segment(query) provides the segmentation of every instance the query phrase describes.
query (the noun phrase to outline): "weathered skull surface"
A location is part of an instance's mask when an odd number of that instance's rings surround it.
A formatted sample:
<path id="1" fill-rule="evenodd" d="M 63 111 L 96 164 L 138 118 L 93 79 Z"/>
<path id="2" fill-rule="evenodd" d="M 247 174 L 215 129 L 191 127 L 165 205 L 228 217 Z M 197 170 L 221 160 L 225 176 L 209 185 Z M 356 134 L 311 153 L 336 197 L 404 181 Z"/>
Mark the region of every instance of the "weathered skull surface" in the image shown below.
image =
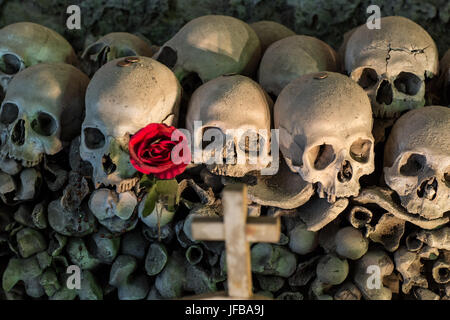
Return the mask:
<path id="1" fill-rule="evenodd" d="M 89 68 L 91 74 L 98 70 L 101 66 L 108 62 L 117 58 L 131 56 L 145 56 L 150 57 L 153 55 L 153 51 L 148 43 L 134 34 L 123 32 L 116 32 L 112 33 L 109 33 L 87 47 L 83 53 L 82 58 L 90 64 Z"/>
<path id="2" fill-rule="evenodd" d="M 398 119 L 391 132 L 385 147 L 384 158 L 384 165 L 385 181 L 400 197 L 402 205 L 411 213 L 415 213 L 427 219 L 433 219 L 442 217 L 444 213 L 450 210 L 450 108 L 438 106 L 432 106 L 410 111 Z"/>
<path id="3" fill-rule="evenodd" d="M 250 26 L 242 21 L 232 17 L 217 15 L 209 15 L 194 19 L 181 28 L 175 36 L 163 45 L 154 57 L 159 61 L 171 68 L 179 80 L 191 73 L 196 73 L 204 83 L 224 74 L 234 73 L 251 74 L 257 67 L 261 53 L 259 38 Z"/>
<path id="4" fill-rule="evenodd" d="M 211 172 L 221 175 L 241 177 L 251 171 L 260 170 L 268 165 L 267 161 L 270 150 L 270 129 L 271 121 L 268 101 L 263 89 L 255 82 L 249 78 L 239 75 L 231 75 L 217 78 L 202 85 L 194 93 L 190 101 L 186 118 L 186 126 L 194 139 L 194 148 L 204 148 L 202 158 Z M 211 135 L 220 134 L 223 140 L 220 144 L 221 156 L 209 151 L 214 146 Z M 257 153 L 258 159 L 253 164 L 249 160 L 249 152 Z M 195 125 L 194 121 L 201 121 L 201 125 Z M 239 163 L 238 158 L 246 160 Z M 217 163 L 218 158 L 223 164 Z M 229 159 L 228 165 L 225 158 Z"/>
<path id="5" fill-rule="evenodd" d="M 110 61 L 97 71 L 89 84 L 86 94 L 86 116 L 82 126 L 82 132 L 80 154 L 83 160 L 90 162 L 93 167 L 93 178 L 95 185 L 115 186 L 117 192 L 124 192 L 129 190 L 137 183 L 136 171 L 129 161 L 128 142 L 131 135 L 151 123 L 159 123 L 163 122 L 168 125 L 177 125 L 181 87 L 174 75 L 167 67 L 148 57 L 136 57 L 132 59 L 122 58 Z"/>
<path id="6" fill-rule="evenodd" d="M 317 184 L 319 196 L 323 197 L 327 196 L 329 202 L 333 202 L 338 197 L 356 196 L 359 191 L 359 180 L 361 176 L 369 174 L 374 170 L 374 139 L 371 132 L 373 122 L 370 102 L 364 90 L 348 77 L 340 74 L 329 72 L 322 72 L 305 75 L 291 82 L 283 89 L 276 102 L 274 109 L 274 126 L 280 130 L 280 149 L 288 165 L 293 172 L 298 172 L 306 181 Z"/>
<path id="7" fill-rule="evenodd" d="M 396 117 L 400 112 L 424 106 L 425 102 L 425 80 L 438 74 L 438 53 L 437 48 L 432 38 L 421 26 L 406 18 L 397 16 L 381 18 L 381 29 L 368 29 L 366 24 L 359 27 L 349 37 L 345 50 L 345 71 L 365 89 L 371 101 L 374 115 L 378 117 L 389 118 Z"/>
<path id="8" fill-rule="evenodd" d="M 72 46 L 60 35 L 56 32 L 44 26 L 28 22 L 21 22 L 6 26 L 0 30 L 0 86 L 5 91 L 13 76 L 25 68 L 39 63 L 62 62 L 70 64 L 76 64 L 77 58 Z"/>
<path id="9" fill-rule="evenodd" d="M 2 131 L 0 139 L 0 153 L 3 158 L 8 157 L 21 161 L 24 166 L 30 167 L 39 164 L 44 154 L 51 155 L 55 154 L 63 148 L 63 142 L 69 142 L 79 134 L 84 113 L 84 96 L 89 80 L 85 74 L 71 65 L 63 63 L 55 63 L 53 64 L 38 64 L 22 71 L 14 77 L 9 86 L 0 111 L 0 127 Z"/>
<path id="10" fill-rule="evenodd" d="M 337 71 L 338 64 L 336 52 L 326 43 L 316 38 L 308 36 L 298 35 L 285 38 L 274 43 L 267 49 L 261 61 L 259 69 L 259 82 L 266 91 L 277 96 L 286 85 L 292 80 L 302 75 L 322 71 Z"/>

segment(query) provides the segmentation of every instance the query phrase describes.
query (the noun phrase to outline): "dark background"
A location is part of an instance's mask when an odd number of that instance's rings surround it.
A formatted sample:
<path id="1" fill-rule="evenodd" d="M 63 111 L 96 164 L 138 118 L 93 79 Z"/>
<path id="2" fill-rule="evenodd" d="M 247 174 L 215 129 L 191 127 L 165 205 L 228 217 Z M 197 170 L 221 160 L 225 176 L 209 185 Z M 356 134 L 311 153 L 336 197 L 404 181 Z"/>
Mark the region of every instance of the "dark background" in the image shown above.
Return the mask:
<path id="1" fill-rule="evenodd" d="M 100 36 L 113 31 L 126 31 L 143 35 L 154 44 L 160 45 L 173 36 L 180 27 L 193 18 L 208 14 L 218 14 L 231 15 L 248 22 L 263 20 L 272 20 L 283 23 L 298 33 L 315 36 L 325 41 L 337 49 L 345 32 L 365 22 L 369 16 L 365 9 L 371 4 L 380 5 L 382 16 L 397 15 L 408 17 L 423 26 L 430 34 L 438 45 L 441 57 L 450 46 L 450 0 L 393 0 L 389 1 L 377 0 L 37 0 L 0 0 L 0 27 L 19 21 L 31 21 L 45 25 L 64 35 L 79 52 L 86 43 L 91 43 Z M 71 31 L 66 28 L 67 6 L 73 4 L 80 5 L 82 13 L 82 30 Z"/>

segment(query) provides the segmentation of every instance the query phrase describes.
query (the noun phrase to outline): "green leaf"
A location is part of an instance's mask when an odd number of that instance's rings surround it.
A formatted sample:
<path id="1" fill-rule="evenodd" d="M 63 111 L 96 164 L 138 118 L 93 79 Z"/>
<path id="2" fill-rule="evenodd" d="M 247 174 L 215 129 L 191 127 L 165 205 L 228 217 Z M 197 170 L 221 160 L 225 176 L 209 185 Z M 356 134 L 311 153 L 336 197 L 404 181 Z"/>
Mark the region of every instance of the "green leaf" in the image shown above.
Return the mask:
<path id="1" fill-rule="evenodd" d="M 159 180 L 155 183 L 158 195 L 158 196 L 163 198 L 168 210 L 170 211 L 174 211 L 179 202 L 180 198 L 179 191 L 178 193 L 179 188 L 178 183 L 175 178 L 170 180 Z"/>
<path id="2" fill-rule="evenodd" d="M 178 183 L 175 178 L 171 180 L 155 180 L 148 189 L 148 193 L 142 214 L 144 218 L 151 214 L 154 210 L 157 202 L 162 201 L 164 206 L 166 206 L 167 210 L 172 212 L 176 210 L 177 205 L 179 204 L 180 198 L 179 188 Z M 149 185 L 150 177 L 143 182 Z"/>
<path id="3" fill-rule="evenodd" d="M 148 189 L 155 184 L 156 180 L 154 176 L 143 175 L 140 181 L 139 180 L 140 187 L 142 187 Z"/>
<path id="4" fill-rule="evenodd" d="M 148 190 L 148 195 L 147 193 L 146 200 L 144 206 L 144 208 L 142 214 L 143 218 L 144 218 L 151 214 L 153 211 L 155 207 L 158 196 L 156 184 L 152 184 L 154 185 Z"/>

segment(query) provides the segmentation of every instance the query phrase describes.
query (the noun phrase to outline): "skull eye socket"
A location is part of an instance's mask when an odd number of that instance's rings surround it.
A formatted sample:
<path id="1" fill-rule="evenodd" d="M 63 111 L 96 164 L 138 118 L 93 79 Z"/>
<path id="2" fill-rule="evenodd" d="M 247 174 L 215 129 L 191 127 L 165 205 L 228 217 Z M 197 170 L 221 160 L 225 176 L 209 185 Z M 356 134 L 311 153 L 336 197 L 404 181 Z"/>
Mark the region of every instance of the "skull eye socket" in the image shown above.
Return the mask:
<path id="1" fill-rule="evenodd" d="M 322 170 L 329 166 L 335 159 L 335 154 L 334 150 L 332 146 L 327 144 L 321 144 L 323 145 L 316 146 L 310 149 L 308 153 L 308 159 L 311 165 L 313 163 L 313 167 L 317 170 Z"/>
<path id="2" fill-rule="evenodd" d="M 12 123 L 18 118 L 19 111 L 18 106 L 12 103 L 5 103 L 2 108 L 0 116 L 0 122 L 4 124 L 8 125 Z"/>
<path id="3" fill-rule="evenodd" d="M 9 75 L 13 75 L 17 73 L 21 70 L 21 65 L 22 65 L 20 60 L 17 56 L 10 54 L 4 54 L 0 59 L 0 71 L 4 73 Z"/>
<path id="4" fill-rule="evenodd" d="M 416 95 L 419 91 L 421 87 L 421 79 L 414 74 L 413 73 L 405 72 L 401 72 L 397 77 L 395 81 L 394 80 L 394 85 L 397 90 L 405 94 L 410 95 Z"/>
<path id="5" fill-rule="evenodd" d="M 164 46 L 161 51 L 156 60 L 161 63 L 165 65 L 169 68 L 172 69 L 175 65 L 177 61 L 177 53 L 175 50 L 168 46 Z"/>
<path id="6" fill-rule="evenodd" d="M 218 144 L 220 145 L 216 146 L 220 149 L 218 151 L 222 149 L 224 145 L 226 140 L 226 136 L 220 128 L 214 127 L 206 127 L 202 129 L 202 149 L 206 149 L 209 145 Z M 220 136 L 222 140 L 221 142 L 220 140 Z"/>
<path id="7" fill-rule="evenodd" d="M 95 149 L 102 148 L 105 144 L 106 139 L 104 135 L 99 129 L 95 128 L 85 128 L 84 131 L 85 140 L 85 145 L 90 149 Z"/>
<path id="8" fill-rule="evenodd" d="M 403 161 L 404 164 L 400 167 L 400 174 L 407 176 L 417 176 L 421 170 L 422 171 L 425 167 L 426 163 L 426 157 L 422 155 L 418 154 L 411 154 L 406 161 L 406 163 Z"/>
<path id="9" fill-rule="evenodd" d="M 84 53 L 83 56 L 87 56 L 96 55 L 100 53 L 101 51 L 105 49 L 106 45 L 103 43 L 97 43 L 88 47 Z"/>
<path id="10" fill-rule="evenodd" d="M 42 112 L 40 112 L 35 119 L 31 122 L 31 126 L 34 131 L 40 135 L 46 136 L 50 136 L 54 134 L 57 128 L 57 123 L 55 119 L 50 115 L 46 113 Z"/>
<path id="11" fill-rule="evenodd" d="M 122 57 L 126 57 L 137 56 L 137 53 L 133 50 L 129 48 L 125 48 L 120 52 L 120 56 Z"/>
<path id="12" fill-rule="evenodd" d="M 372 87 L 377 83 L 378 79 L 378 78 L 377 74 L 375 70 L 371 68 L 364 68 L 358 81 L 358 84 L 364 89 L 366 89 Z"/>
<path id="13" fill-rule="evenodd" d="M 444 174 L 444 180 L 447 187 L 450 188 L 450 167 L 449 167 Z"/>
<path id="14" fill-rule="evenodd" d="M 369 160 L 371 151 L 372 143 L 370 140 L 360 138 L 354 142 L 353 143 L 350 148 L 350 155 L 352 159 L 358 162 L 363 163 L 367 163 Z"/>

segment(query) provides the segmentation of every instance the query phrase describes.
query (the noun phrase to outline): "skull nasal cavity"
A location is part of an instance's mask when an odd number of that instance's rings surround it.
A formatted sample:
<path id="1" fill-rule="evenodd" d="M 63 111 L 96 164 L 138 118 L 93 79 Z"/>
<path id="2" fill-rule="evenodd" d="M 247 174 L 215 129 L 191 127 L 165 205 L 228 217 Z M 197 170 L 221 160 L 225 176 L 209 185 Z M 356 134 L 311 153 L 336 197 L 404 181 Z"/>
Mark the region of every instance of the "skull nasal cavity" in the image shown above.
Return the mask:
<path id="1" fill-rule="evenodd" d="M 390 84 L 387 80 L 383 80 L 379 87 L 377 92 L 376 101 L 380 104 L 390 105 L 392 103 L 393 99 L 393 93 L 392 88 Z"/>
<path id="2" fill-rule="evenodd" d="M 342 164 L 342 165 L 337 177 L 340 182 L 348 182 L 352 177 L 352 167 L 349 161 L 344 161 Z"/>
<path id="3" fill-rule="evenodd" d="M 16 120 L 18 116 L 19 111 L 17 106 L 15 104 L 11 103 L 5 103 L 2 108 L 0 116 L 0 122 L 7 125 L 10 124 Z"/>
<path id="4" fill-rule="evenodd" d="M 85 145 L 90 149 L 95 149 L 102 148 L 105 144 L 105 137 L 101 131 L 99 129 L 95 128 L 85 128 L 84 131 L 85 141 Z"/>
<path id="5" fill-rule="evenodd" d="M 157 60 L 158 61 L 165 65 L 169 68 L 173 68 L 175 65 L 177 61 L 177 52 L 173 49 L 167 46 L 163 47 L 161 52 L 158 57 Z"/>
<path id="6" fill-rule="evenodd" d="M 0 71 L 4 73 L 9 75 L 13 75 L 19 72 L 20 70 L 21 63 L 19 59 L 14 55 L 10 54 L 4 54 L 0 59 Z"/>
<path id="7" fill-rule="evenodd" d="M 421 79 L 412 73 L 406 72 L 401 72 L 397 77 L 395 81 L 394 80 L 394 85 L 397 90 L 408 95 L 416 95 L 419 91 L 421 87 Z"/>
<path id="8" fill-rule="evenodd" d="M 20 146 L 24 144 L 25 138 L 25 125 L 24 127 L 25 121 L 22 119 L 18 121 L 14 127 L 11 137 L 11 139 L 13 143 Z"/>
<path id="9" fill-rule="evenodd" d="M 421 198 L 425 198 L 429 200 L 434 200 L 437 194 L 438 186 L 437 180 L 434 176 L 433 178 L 423 181 L 418 190 L 417 191 L 417 195 Z"/>
<path id="10" fill-rule="evenodd" d="M 317 170 L 322 170 L 329 166 L 334 160 L 335 158 L 335 154 L 334 150 L 332 146 L 327 144 L 324 144 L 320 145 L 313 148 L 309 151 L 308 155 L 310 163 L 313 163 L 314 168 Z"/>

